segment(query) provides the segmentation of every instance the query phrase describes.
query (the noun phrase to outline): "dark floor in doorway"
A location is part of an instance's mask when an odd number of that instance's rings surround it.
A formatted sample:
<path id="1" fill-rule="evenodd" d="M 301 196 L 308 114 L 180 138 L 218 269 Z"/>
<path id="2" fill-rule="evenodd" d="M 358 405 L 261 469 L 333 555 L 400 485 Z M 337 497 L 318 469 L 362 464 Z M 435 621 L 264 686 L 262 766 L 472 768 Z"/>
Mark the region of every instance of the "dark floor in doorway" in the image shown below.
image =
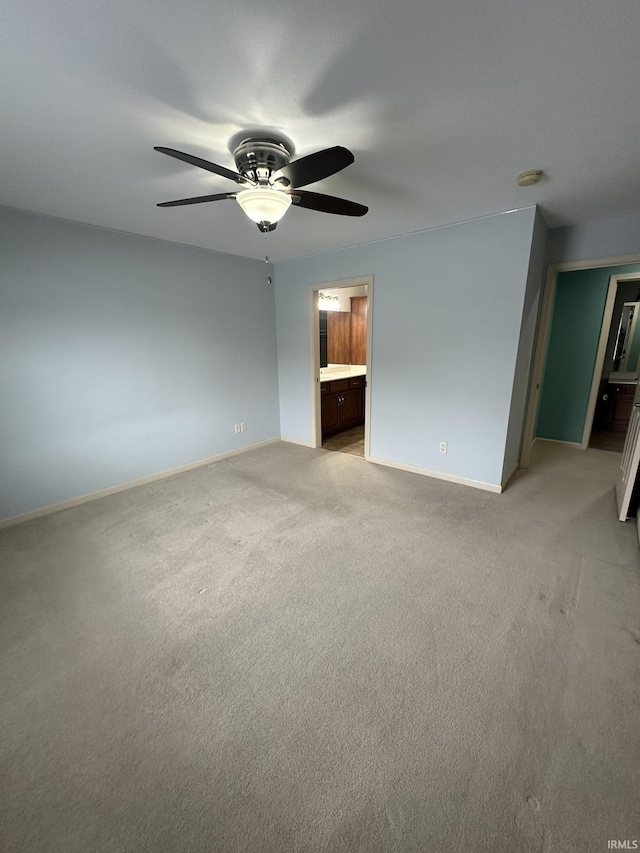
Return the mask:
<path id="1" fill-rule="evenodd" d="M 612 451 L 621 453 L 623 449 L 626 437 L 626 432 L 610 430 L 593 430 L 589 442 L 589 448 Z"/>
<path id="2" fill-rule="evenodd" d="M 364 457 L 364 424 L 334 435 L 324 440 L 322 445 L 324 449 Z"/>

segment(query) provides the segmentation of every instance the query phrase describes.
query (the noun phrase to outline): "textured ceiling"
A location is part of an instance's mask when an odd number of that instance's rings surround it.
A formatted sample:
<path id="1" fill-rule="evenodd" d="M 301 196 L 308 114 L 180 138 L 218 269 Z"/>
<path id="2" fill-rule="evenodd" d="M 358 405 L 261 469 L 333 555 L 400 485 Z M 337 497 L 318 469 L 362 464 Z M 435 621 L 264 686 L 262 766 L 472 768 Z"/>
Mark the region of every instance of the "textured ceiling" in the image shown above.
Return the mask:
<path id="1" fill-rule="evenodd" d="M 0 0 L 3 21 L 0 27 L 0 204 L 119 230 L 251 257 L 291 258 L 538 203 L 551 227 L 640 211 L 640 66 L 637 43 L 640 27 L 639 0 L 421 0 L 277 0 L 221 2 L 217 0 Z M 267 241 L 233 201 L 159 210 L 155 202 L 236 189 L 231 182 L 152 151 L 155 145 L 174 147 L 234 168 L 229 142 L 245 129 L 276 130 L 293 141 L 297 157 L 337 144 L 353 150 L 356 162 L 343 172 L 307 188 L 341 196 L 369 205 L 370 213 L 360 220 L 292 208 Z M 515 175 L 531 168 L 543 168 L 548 177 L 535 188 L 518 188 Z"/>

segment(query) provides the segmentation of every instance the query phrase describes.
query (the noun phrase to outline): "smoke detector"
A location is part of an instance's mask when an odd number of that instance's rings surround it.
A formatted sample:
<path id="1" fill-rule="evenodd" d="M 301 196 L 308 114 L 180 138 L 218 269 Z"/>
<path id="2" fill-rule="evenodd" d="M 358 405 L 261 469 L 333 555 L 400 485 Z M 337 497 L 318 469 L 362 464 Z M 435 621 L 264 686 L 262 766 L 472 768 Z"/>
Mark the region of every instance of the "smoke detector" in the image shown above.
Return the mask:
<path id="1" fill-rule="evenodd" d="M 518 185 L 522 187 L 535 185 L 535 184 L 539 183 L 543 175 L 543 170 L 529 170 L 520 174 L 517 179 Z"/>

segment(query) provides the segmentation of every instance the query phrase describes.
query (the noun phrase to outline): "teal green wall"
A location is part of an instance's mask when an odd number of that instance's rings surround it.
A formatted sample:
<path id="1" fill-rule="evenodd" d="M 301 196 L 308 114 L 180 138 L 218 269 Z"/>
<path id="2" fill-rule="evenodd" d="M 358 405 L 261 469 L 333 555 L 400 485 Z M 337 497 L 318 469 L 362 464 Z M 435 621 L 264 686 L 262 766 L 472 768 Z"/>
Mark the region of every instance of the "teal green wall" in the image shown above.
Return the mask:
<path id="1" fill-rule="evenodd" d="M 640 263 L 560 273 L 558 278 L 547 360 L 543 382 L 536 432 L 536 437 L 579 443 L 582 439 L 610 276 L 630 272 L 640 272 Z"/>

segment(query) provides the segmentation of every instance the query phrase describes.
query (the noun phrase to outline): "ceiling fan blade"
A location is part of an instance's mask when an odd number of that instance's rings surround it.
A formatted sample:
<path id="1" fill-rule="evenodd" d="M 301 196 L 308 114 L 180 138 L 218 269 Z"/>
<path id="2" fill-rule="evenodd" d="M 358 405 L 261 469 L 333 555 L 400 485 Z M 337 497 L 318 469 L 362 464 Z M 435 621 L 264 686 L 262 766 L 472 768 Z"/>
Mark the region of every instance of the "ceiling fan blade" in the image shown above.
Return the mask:
<path id="1" fill-rule="evenodd" d="M 232 192 L 230 193 L 223 193 L 176 200 L 157 204 L 158 207 L 170 207 L 188 205 L 209 202 L 231 198 L 235 198 L 236 193 Z"/>
<path id="2" fill-rule="evenodd" d="M 335 146 L 309 155 L 294 161 L 283 167 L 272 176 L 272 182 L 283 176 L 288 180 L 290 186 L 295 187 L 305 186 L 337 173 L 354 162 L 354 155 L 347 149 L 341 146 Z"/>
<path id="3" fill-rule="evenodd" d="M 327 213 L 350 216 L 364 216 L 368 211 L 368 207 L 355 202 L 332 196 L 297 189 L 288 191 L 292 198 L 292 203 L 300 207 Z"/>
<path id="4" fill-rule="evenodd" d="M 184 162 L 206 170 L 239 183 L 249 185 L 254 185 L 252 181 L 238 173 L 219 165 L 195 156 L 170 148 L 155 146 L 154 150 L 167 155 Z"/>

